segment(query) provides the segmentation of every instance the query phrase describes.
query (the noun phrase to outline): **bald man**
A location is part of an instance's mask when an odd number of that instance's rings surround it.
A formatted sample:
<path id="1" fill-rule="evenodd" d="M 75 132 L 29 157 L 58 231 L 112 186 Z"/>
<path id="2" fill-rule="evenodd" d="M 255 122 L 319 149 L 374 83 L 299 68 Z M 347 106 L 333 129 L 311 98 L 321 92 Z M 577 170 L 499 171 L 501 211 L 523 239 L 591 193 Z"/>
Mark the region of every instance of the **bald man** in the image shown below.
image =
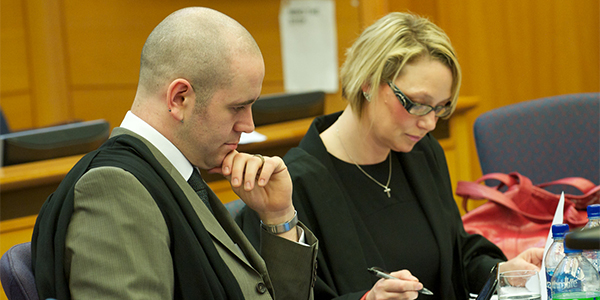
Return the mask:
<path id="1" fill-rule="evenodd" d="M 262 55 L 254 39 L 238 22 L 214 10 L 196 7 L 175 11 L 159 24 L 149 36 L 142 50 L 139 84 L 132 108 L 104 145 L 80 160 L 42 207 L 36 223 L 32 240 L 33 267 L 40 298 L 75 299 L 312 299 L 317 242 L 313 234 L 298 221 L 291 199 L 292 183 L 282 158 L 238 153 L 236 149 L 242 132 L 254 131 L 251 106 L 260 95 L 265 69 Z M 201 178 L 197 168 L 224 175 L 241 199 L 260 216 L 261 236 L 260 255 L 252 246 L 232 219 L 223 205 Z"/>

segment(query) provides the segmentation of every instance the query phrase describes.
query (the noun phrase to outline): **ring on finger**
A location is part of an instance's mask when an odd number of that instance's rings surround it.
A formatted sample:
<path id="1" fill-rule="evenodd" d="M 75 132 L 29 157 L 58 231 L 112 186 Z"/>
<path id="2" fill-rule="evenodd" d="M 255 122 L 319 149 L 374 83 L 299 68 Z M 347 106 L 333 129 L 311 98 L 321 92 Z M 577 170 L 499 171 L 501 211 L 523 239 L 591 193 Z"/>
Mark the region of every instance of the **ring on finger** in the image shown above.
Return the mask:
<path id="1" fill-rule="evenodd" d="M 260 154 L 254 154 L 252 155 L 261 159 L 261 165 L 265 163 L 265 161 L 264 157 Z"/>

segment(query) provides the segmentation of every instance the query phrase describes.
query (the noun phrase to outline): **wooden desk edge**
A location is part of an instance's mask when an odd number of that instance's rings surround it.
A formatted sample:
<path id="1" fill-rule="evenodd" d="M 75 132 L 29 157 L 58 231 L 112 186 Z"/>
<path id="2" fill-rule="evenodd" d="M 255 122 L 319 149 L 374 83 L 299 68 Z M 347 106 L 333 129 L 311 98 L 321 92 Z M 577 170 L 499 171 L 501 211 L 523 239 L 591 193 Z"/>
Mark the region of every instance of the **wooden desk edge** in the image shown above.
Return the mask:
<path id="1" fill-rule="evenodd" d="M 28 187 L 36 185 L 46 184 L 62 180 L 72 167 L 80 160 L 83 155 L 76 155 L 67 157 L 9 166 L 0 168 L 0 191 L 4 192 Z"/>

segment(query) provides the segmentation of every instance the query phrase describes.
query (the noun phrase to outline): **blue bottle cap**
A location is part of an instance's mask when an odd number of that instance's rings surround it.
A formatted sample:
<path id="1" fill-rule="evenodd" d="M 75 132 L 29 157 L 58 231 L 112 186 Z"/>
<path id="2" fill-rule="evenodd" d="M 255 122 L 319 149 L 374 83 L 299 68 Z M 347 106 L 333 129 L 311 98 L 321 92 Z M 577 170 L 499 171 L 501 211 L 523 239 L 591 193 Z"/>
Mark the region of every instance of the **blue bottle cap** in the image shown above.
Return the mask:
<path id="1" fill-rule="evenodd" d="M 587 206 L 587 212 L 588 218 L 595 217 L 600 217 L 600 204 L 593 204 Z"/>
<path id="2" fill-rule="evenodd" d="M 565 235 L 569 230 L 569 225 L 567 224 L 553 224 L 551 228 L 552 232 L 552 236 L 553 238 L 564 237 Z"/>

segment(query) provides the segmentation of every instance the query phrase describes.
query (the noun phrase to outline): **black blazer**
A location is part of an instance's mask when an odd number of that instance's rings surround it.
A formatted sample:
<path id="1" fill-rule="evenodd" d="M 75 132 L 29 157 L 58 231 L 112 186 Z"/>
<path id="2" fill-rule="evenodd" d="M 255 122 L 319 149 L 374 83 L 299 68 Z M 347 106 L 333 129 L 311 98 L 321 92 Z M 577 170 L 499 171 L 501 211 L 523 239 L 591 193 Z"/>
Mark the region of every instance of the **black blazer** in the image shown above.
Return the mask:
<path id="1" fill-rule="evenodd" d="M 359 299 L 366 291 L 371 289 L 376 279 L 366 271 L 368 267 L 365 257 L 369 256 L 369 261 L 383 261 L 374 243 L 369 245 L 359 244 L 359 237 L 368 236 L 366 229 L 348 195 L 319 136 L 318 135 L 334 123 L 341 113 L 316 118 L 299 146 L 290 150 L 284 158 L 291 174 L 294 185 L 293 199 L 300 219 L 310 228 L 320 241 L 318 256 L 318 278 L 315 288 L 315 299 L 330 299 L 338 297 L 346 299 Z M 430 224 L 439 248 L 441 266 L 439 272 L 442 295 L 435 295 L 444 299 L 468 299 L 468 292 L 478 292 L 483 285 L 488 273 L 495 264 L 506 259 L 500 249 L 480 235 L 468 235 L 464 230 L 460 214 L 454 199 L 446 161 L 443 150 L 436 140 L 429 134 L 408 153 L 395 152 L 410 185 L 421 204 Z M 392 241 L 389 246 L 402 251 L 401 245 L 406 245 L 407 241 Z M 253 218 L 252 213 L 246 210 L 240 220 Z"/>

